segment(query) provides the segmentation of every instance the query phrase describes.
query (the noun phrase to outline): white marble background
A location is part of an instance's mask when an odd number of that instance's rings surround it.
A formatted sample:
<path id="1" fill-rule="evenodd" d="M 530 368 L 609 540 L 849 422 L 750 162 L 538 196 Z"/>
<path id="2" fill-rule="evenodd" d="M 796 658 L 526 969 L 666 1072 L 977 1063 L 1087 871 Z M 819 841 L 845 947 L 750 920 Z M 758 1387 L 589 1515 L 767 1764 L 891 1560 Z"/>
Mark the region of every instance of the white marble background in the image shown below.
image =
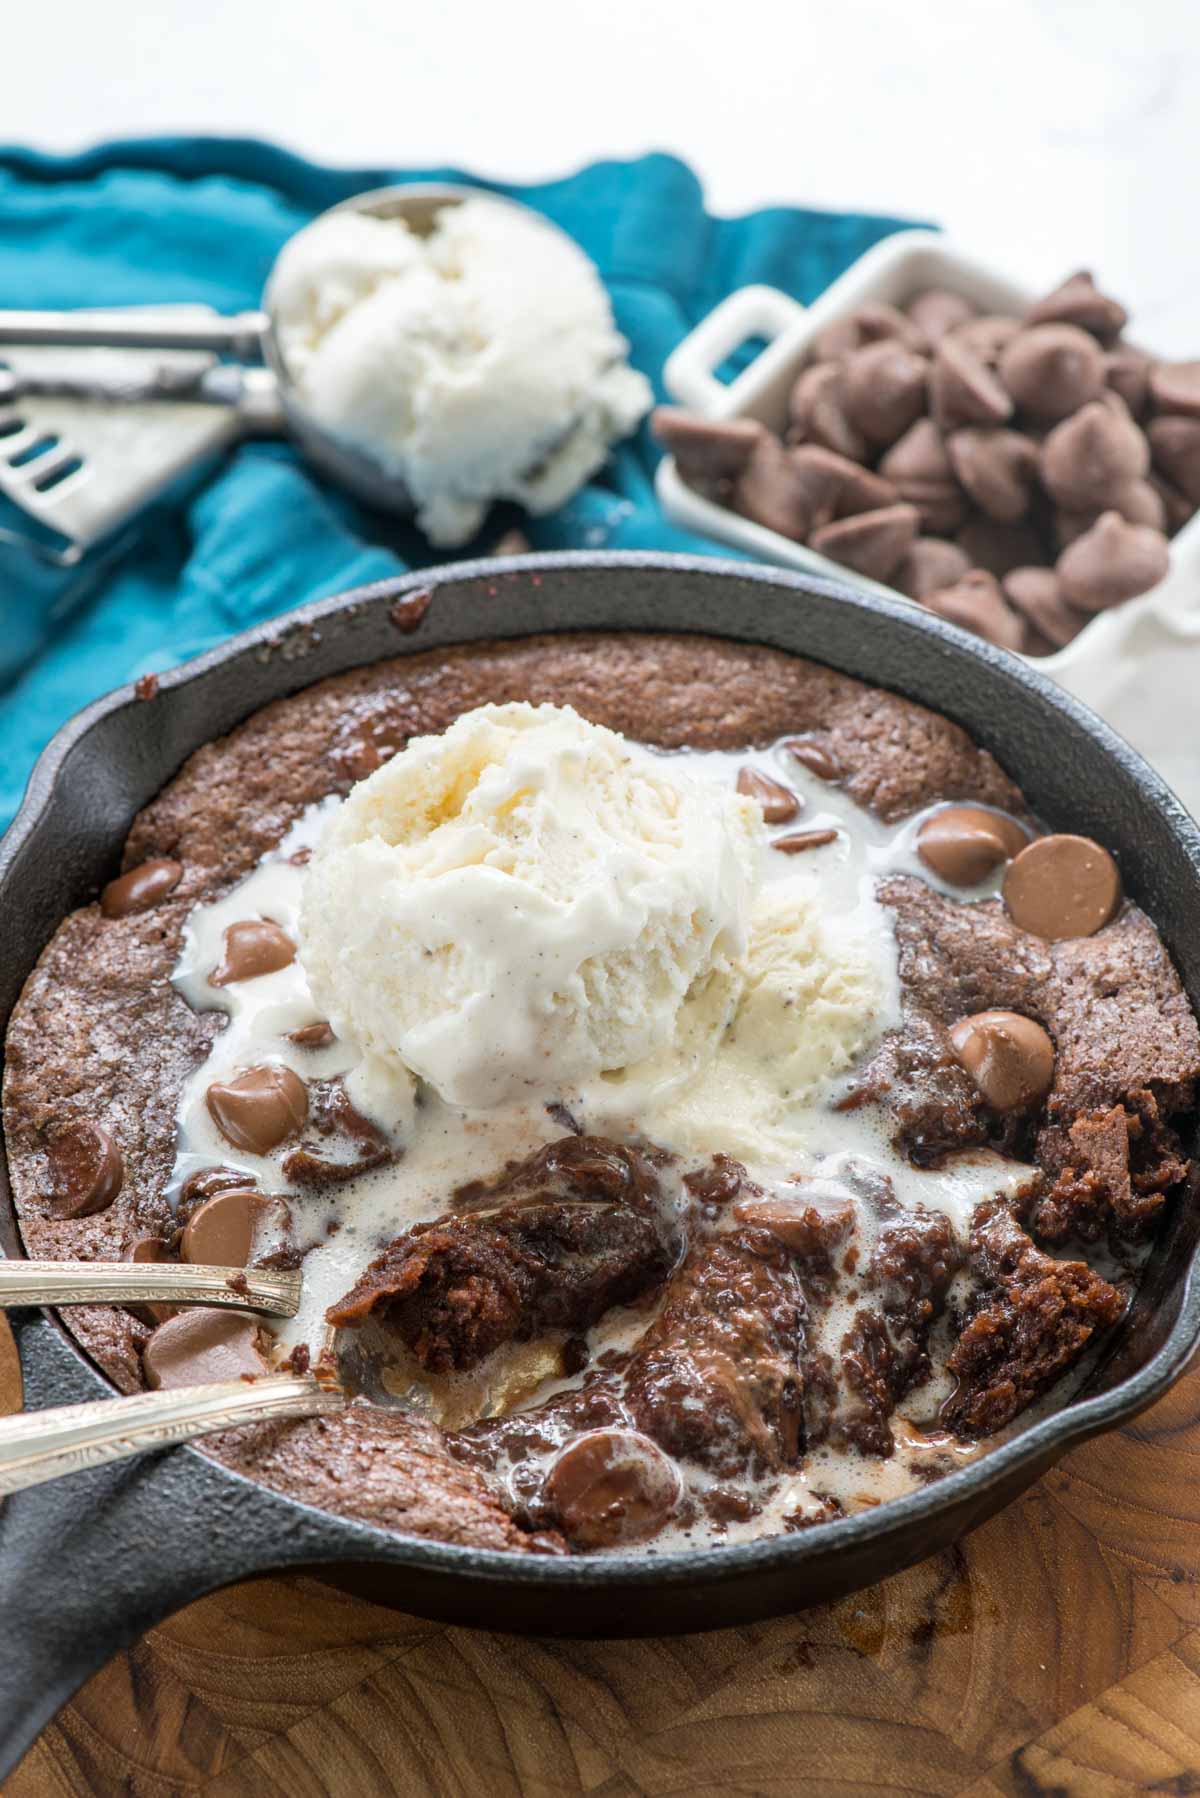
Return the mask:
<path id="1" fill-rule="evenodd" d="M 777 200 L 908 213 L 941 221 L 963 245 L 1036 285 L 1086 263 L 1135 309 L 1139 335 L 1168 354 L 1200 353 L 1200 244 L 1196 205 L 1200 148 L 1200 7 L 1192 0 L 689 0 L 326 0 L 58 0 L 57 5 L 8 0 L 5 19 L 0 137 L 64 150 L 112 135 L 182 129 L 265 134 L 330 162 L 395 164 L 452 161 L 512 179 L 560 173 L 593 156 L 672 148 L 700 169 L 715 209 L 734 212 Z"/>

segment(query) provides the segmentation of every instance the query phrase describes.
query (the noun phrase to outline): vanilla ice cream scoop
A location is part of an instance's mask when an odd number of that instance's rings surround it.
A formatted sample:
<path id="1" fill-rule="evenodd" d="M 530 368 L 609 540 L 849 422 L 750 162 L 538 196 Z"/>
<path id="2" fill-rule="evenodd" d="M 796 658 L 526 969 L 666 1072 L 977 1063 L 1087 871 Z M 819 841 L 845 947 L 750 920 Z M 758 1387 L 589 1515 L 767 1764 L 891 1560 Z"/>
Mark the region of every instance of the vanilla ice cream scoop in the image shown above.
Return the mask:
<path id="1" fill-rule="evenodd" d="M 479 528 L 493 500 L 515 500 L 537 514 L 556 508 L 601 466 L 613 441 L 631 431 L 652 403 L 650 385 L 626 361 L 628 345 L 615 327 L 609 299 L 592 263 L 566 235 L 525 208 L 476 196 L 439 211 L 430 234 L 418 236 L 401 217 L 337 211 L 319 218 L 284 246 L 266 292 L 276 340 L 299 397 L 318 424 L 374 455 L 405 484 L 416 506 L 418 521 L 435 544 L 461 544 Z"/>
<path id="2" fill-rule="evenodd" d="M 480 1108 L 561 1091 L 649 1056 L 672 1040 L 682 1005 L 695 984 L 733 966 L 744 953 L 765 827 L 757 805 L 561 707 L 511 704 L 482 707 L 459 718 L 441 737 L 421 737 L 355 788 L 328 828 L 307 872 L 300 924 L 301 955 L 314 998 L 338 1031 L 371 1055 L 403 1063 L 455 1104 Z"/>

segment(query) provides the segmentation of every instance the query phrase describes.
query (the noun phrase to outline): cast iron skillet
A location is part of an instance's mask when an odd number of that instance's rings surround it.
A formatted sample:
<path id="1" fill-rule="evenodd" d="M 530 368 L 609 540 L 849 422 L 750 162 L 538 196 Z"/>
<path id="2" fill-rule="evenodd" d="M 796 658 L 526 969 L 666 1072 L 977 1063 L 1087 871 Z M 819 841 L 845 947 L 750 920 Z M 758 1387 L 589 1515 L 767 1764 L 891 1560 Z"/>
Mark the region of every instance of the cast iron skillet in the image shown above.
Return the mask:
<path id="1" fill-rule="evenodd" d="M 26 975 L 58 921 L 113 875 L 131 818 L 196 748 L 274 698 L 373 659 L 474 639 L 576 628 L 694 630 L 795 650 L 945 711 L 998 756 L 1048 822 L 1097 837 L 1118 853 L 1127 888 L 1157 922 L 1197 1006 L 1200 995 L 1200 831 L 1162 783 L 1120 739 L 1036 672 L 915 607 L 780 570 L 663 555 L 563 554 L 458 566 L 361 589 L 250 632 L 163 678 L 151 705 L 127 688 L 91 706 L 58 734 L 37 765 L 22 812 L 0 849 L 0 1020 L 6 1020 Z M 368 1572 L 370 1595 L 429 1616 L 506 1630 L 597 1636 L 651 1634 L 737 1624 L 841 1595 L 935 1552 L 1012 1500 L 1071 1446 L 1132 1416 L 1160 1395 L 1184 1368 L 1200 1335 L 1200 1281 L 1195 1276 L 1196 1208 L 1180 1206 L 1163 1227 L 1134 1312 L 1069 1406 L 943 1481 L 882 1508 L 791 1536 L 667 1559 L 511 1557 L 396 1536 L 312 1509 L 231 1473 L 188 1446 L 72 1477 L 11 1499 L 0 1518 L 0 1577 L 7 1660 L 0 1672 L 0 1764 L 11 1765 L 82 1679 L 167 1613 L 208 1590 L 269 1568 L 325 1566 L 347 1581 Z M 103 1395 L 109 1386 L 49 1314 L 14 1313 L 30 1408 Z M 435 597 L 416 631 L 402 635 L 391 615 L 396 601 L 432 584 Z M 22 1253 L 0 1168 L 0 1244 L 8 1255 Z"/>

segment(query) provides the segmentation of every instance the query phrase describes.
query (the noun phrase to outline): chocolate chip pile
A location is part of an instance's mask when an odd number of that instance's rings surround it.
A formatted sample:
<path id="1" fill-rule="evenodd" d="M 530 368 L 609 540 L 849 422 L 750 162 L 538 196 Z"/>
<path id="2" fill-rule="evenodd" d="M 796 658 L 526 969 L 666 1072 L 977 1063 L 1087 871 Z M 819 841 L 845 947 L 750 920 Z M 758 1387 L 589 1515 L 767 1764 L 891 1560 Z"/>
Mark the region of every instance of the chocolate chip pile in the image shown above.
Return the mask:
<path id="1" fill-rule="evenodd" d="M 652 428 L 690 486 L 744 516 L 885 584 L 997 644 L 1032 655 L 1049 655 L 1072 640 L 1095 614 L 1152 589 L 1168 571 L 1168 540 L 1200 506 L 1200 362 L 1160 363 L 1122 340 L 1128 313 L 1081 272 L 1031 307 L 1023 318 L 979 314 L 962 296 L 944 289 L 921 290 L 904 307 L 868 304 L 830 324 L 816 337 L 791 391 L 784 440 L 756 420 L 710 421 L 667 406 L 656 411 Z"/>

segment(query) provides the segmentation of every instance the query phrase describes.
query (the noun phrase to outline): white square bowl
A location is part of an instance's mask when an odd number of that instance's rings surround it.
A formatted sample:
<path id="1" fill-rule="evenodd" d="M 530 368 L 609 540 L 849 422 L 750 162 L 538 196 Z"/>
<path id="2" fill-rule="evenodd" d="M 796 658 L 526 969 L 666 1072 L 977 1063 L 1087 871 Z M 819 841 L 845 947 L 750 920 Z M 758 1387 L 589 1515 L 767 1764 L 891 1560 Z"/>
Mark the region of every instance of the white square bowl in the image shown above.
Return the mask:
<path id="1" fill-rule="evenodd" d="M 957 292 L 983 312 L 1022 314 L 1036 296 L 960 253 L 939 233 L 915 230 L 896 233 L 868 250 L 808 308 L 774 287 L 749 285 L 728 296 L 687 336 L 667 362 L 663 376 L 670 396 L 685 408 L 713 419 L 753 418 L 782 434 L 787 422 L 789 393 L 813 338 L 832 321 L 871 301 L 903 305 L 920 289 L 935 286 Z M 825 575 L 897 597 L 905 597 L 695 492 L 681 479 L 673 457 L 665 456 L 659 466 L 656 490 L 665 513 L 675 524 L 738 548 L 758 560 Z M 1124 638 L 1134 617 L 1151 611 L 1162 617 L 1177 616 L 1200 601 L 1200 512 L 1170 542 L 1171 568 L 1165 580 L 1149 593 L 1096 616 L 1069 645 L 1049 656 L 1028 659 L 1058 679 Z M 756 337 L 767 344 L 733 382 L 721 383 L 713 372 L 734 349 Z"/>

